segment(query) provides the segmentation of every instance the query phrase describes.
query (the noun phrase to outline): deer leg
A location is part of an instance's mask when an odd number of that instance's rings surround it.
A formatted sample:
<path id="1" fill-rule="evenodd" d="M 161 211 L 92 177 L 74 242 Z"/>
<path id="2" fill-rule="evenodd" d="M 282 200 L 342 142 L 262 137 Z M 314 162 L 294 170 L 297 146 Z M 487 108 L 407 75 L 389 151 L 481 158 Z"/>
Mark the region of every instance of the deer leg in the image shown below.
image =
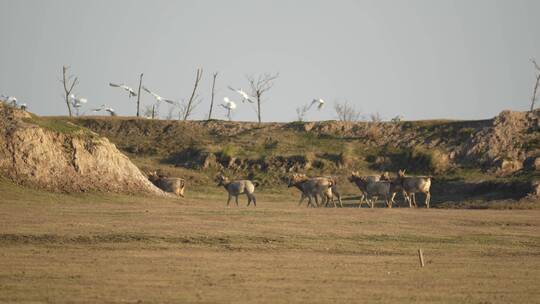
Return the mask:
<path id="1" fill-rule="evenodd" d="M 238 195 L 236 195 L 235 198 L 236 205 L 238 208 Z"/>
<path id="2" fill-rule="evenodd" d="M 385 199 L 387 206 L 387 208 L 392 208 L 392 203 L 391 199 L 388 198 L 388 195 L 385 195 Z"/>
<path id="3" fill-rule="evenodd" d="M 229 204 L 231 199 L 231 195 L 229 194 L 227 202 L 227 208 L 229 208 Z"/>
<path id="4" fill-rule="evenodd" d="M 304 193 L 301 193 L 301 197 L 299 202 L 298 205 L 299 206 L 300 206 L 305 198 L 306 197 Z"/>
<path id="5" fill-rule="evenodd" d="M 251 202 L 251 196 L 250 195 L 246 193 L 247 199 L 248 200 L 247 207 L 249 207 Z"/>
<path id="6" fill-rule="evenodd" d="M 412 195 L 412 198 L 414 206 L 417 207 L 418 206 L 416 201 L 415 194 L 415 193 L 410 194 Z"/>
<path id="7" fill-rule="evenodd" d="M 430 199 L 431 197 L 430 192 L 427 192 L 426 195 L 426 201 L 425 199 L 426 208 L 430 208 Z"/>
<path id="8" fill-rule="evenodd" d="M 341 197 L 338 193 L 337 195 L 337 198 L 341 208 L 343 208 L 342 199 L 341 201 Z"/>
<path id="9" fill-rule="evenodd" d="M 400 205 L 396 203 L 394 199 L 396 195 L 396 192 L 395 192 L 391 194 L 391 200 L 390 198 L 391 204 L 395 204 L 398 208 L 399 206 Z"/>
<path id="10" fill-rule="evenodd" d="M 255 208 L 256 206 L 256 200 L 255 195 L 251 194 L 253 203 L 254 205 Z"/>

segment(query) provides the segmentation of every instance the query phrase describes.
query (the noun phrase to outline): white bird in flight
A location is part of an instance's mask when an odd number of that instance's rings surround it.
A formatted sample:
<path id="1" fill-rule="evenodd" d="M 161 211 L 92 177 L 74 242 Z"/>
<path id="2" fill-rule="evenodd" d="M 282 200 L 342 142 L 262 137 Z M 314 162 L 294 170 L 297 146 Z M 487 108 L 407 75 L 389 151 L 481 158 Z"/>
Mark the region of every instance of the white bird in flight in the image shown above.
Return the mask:
<path id="1" fill-rule="evenodd" d="M 105 109 L 107 107 L 105 106 L 107 105 L 103 104 L 97 108 L 94 108 L 90 110 L 93 112 L 99 112 Z"/>
<path id="2" fill-rule="evenodd" d="M 137 95 L 134 90 L 130 87 L 124 84 L 118 84 L 110 83 L 108 84 L 112 87 L 118 87 L 123 89 L 129 93 L 129 98 L 136 96 L 138 96 Z"/>
<path id="3" fill-rule="evenodd" d="M 175 104 L 175 101 L 168 99 L 166 99 L 151 91 L 147 88 L 144 85 L 142 88 L 156 99 L 157 102 L 161 102 L 162 101 L 166 102 L 170 104 Z"/>
<path id="4" fill-rule="evenodd" d="M 227 97 L 223 97 L 225 98 L 223 100 L 226 102 L 223 104 L 221 104 L 221 106 L 228 110 L 232 110 L 236 109 L 237 106 L 235 102 L 231 100 Z"/>
<path id="5" fill-rule="evenodd" d="M 227 97 L 224 97 L 223 99 L 225 103 L 223 104 L 219 104 L 227 110 L 227 116 L 229 120 L 232 120 L 232 118 L 231 114 L 234 109 L 236 109 L 237 106 L 235 102 L 231 100 Z"/>
<path id="6" fill-rule="evenodd" d="M 116 116 L 116 113 L 114 109 L 110 108 L 105 108 L 105 111 L 109 112 L 111 116 Z"/>
<path id="7" fill-rule="evenodd" d="M 87 103 L 87 99 L 85 98 L 78 97 L 73 94 L 70 94 L 69 98 L 71 99 L 71 105 L 72 103 L 73 107 L 78 108 L 82 107 L 82 105 Z"/>
<path id="8" fill-rule="evenodd" d="M 245 102 L 246 100 L 251 103 L 255 103 L 253 102 L 255 101 L 253 97 L 249 95 L 244 91 L 241 88 L 239 89 L 232 88 L 230 85 L 228 88 L 233 91 L 237 92 L 237 93 L 243 97 L 242 102 Z"/>
<path id="9" fill-rule="evenodd" d="M 318 99 L 313 99 L 313 100 L 310 105 L 308 109 L 310 109 L 313 105 L 317 105 L 318 110 L 321 110 L 325 103 L 326 102 L 322 99 L 320 98 Z"/>

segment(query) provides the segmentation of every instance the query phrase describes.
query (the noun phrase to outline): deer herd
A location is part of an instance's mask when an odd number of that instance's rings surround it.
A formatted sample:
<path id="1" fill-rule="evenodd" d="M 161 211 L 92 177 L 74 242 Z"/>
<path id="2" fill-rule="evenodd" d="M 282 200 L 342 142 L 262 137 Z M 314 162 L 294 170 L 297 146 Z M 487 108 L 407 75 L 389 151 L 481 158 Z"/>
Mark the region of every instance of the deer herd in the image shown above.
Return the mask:
<path id="1" fill-rule="evenodd" d="M 411 207 L 417 207 L 415 193 L 421 193 L 425 194 L 425 207 L 430 208 L 430 198 L 431 176 L 407 176 L 404 170 L 399 170 L 394 178 L 388 172 L 378 175 L 361 175 L 357 172 L 351 172 L 348 181 L 356 185 L 360 192 L 359 208 L 365 203 L 369 208 L 374 208 L 377 201 L 382 200 L 389 209 L 395 205 L 399 206 L 395 201 L 396 194 L 401 193 L 406 203 Z M 329 206 L 331 202 L 334 207 L 343 206 L 336 178 L 331 176 L 309 177 L 304 174 L 296 173 L 284 179 L 288 186 L 297 188 L 301 194 L 299 205 L 307 198 L 307 207 L 314 207 Z M 230 180 L 220 172 L 215 178 L 216 185 L 224 187 L 228 194 L 227 208 L 233 196 L 238 207 L 238 196 L 245 194 L 248 200 L 247 207 L 252 203 L 256 207 L 255 189 L 259 182 L 248 180 Z M 148 174 L 149 180 L 162 190 L 173 193 L 179 196 L 184 196 L 185 180 L 180 178 L 166 177 L 153 172 Z"/>
<path id="2" fill-rule="evenodd" d="M 430 196 L 431 177 L 427 176 L 406 176 L 404 170 L 399 170 L 396 178 L 391 178 L 389 173 L 386 172 L 379 176 L 375 175 L 363 176 L 356 172 L 352 172 L 347 181 L 355 184 L 360 191 L 360 197 L 359 208 L 365 202 L 368 207 L 374 208 L 375 203 L 378 199 L 382 199 L 388 208 L 392 208 L 393 205 L 397 205 L 394 199 L 397 193 L 402 193 L 403 197 L 410 207 L 417 207 L 415 193 L 422 193 L 426 195 L 425 204 L 426 208 L 430 208 Z M 306 196 L 308 199 L 308 206 L 317 207 L 321 206 L 318 199 L 327 206 L 331 201 L 336 208 L 336 198 L 342 208 L 341 196 L 338 189 L 336 178 L 332 177 L 318 177 L 310 178 L 303 174 L 293 174 L 288 181 L 288 186 L 297 188 L 301 193 L 300 205 Z"/>

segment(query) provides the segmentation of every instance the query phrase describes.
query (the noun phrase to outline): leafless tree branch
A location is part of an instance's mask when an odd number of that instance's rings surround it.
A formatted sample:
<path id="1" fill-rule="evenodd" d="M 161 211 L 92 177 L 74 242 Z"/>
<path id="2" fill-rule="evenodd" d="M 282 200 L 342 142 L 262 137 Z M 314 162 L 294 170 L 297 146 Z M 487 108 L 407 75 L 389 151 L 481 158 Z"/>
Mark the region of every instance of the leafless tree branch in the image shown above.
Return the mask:
<path id="1" fill-rule="evenodd" d="M 532 62 L 536 70 L 538 71 L 535 80 L 535 84 L 533 89 L 533 93 L 531 99 L 531 104 L 530 111 L 532 112 L 534 110 L 535 104 L 537 97 L 538 89 L 540 82 L 540 66 L 539 66 L 534 58 L 531 58 L 531 62 Z"/>
<path id="2" fill-rule="evenodd" d="M 297 117 L 297 121 L 301 121 L 300 122 L 304 121 L 305 116 L 310 108 L 309 104 L 308 104 L 296 108 Z"/>
<path id="3" fill-rule="evenodd" d="M 279 77 L 279 73 L 273 74 L 268 73 L 264 73 L 256 77 L 252 75 L 246 76 L 250 86 L 251 90 L 251 95 L 256 98 L 257 107 L 256 111 L 259 124 L 261 122 L 261 109 L 262 95 L 273 87 L 275 80 Z"/>
<path id="4" fill-rule="evenodd" d="M 210 120 L 212 116 L 212 112 L 214 104 L 215 91 L 215 87 L 216 79 L 218 75 L 218 72 L 216 72 L 212 74 L 213 78 L 212 84 L 211 99 L 210 107 L 208 116 L 208 120 Z"/>
<path id="5" fill-rule="evenodd" d="M 357 110 L 354 106 L 349 104 L 347 100 L 343 102 L 335 102 L 334 105 L 334 110 L 335 110 L 339 120 L 342 121 L 356 121 L 360 120 L 362 116 L 361 112 Z"/>
<path id="6" fill-rule="evenodd" d="M 139 83 L 137 99 L 137 107 L 136 116 L 139 117 L 140 115 L 140 107 L 141 89 L 142 85 L 143 73 L 140 74 L 140 79 Z"/>
<path id="7" fill-rule="evenodd" d="M 202 68 L 198 68 L 196 74 L 195 82 L 194 85 L 192 93 L 188 101 L 185 106 L 185 110 L 183 111 L 184 117 L 183 115 L 183 120 L 187 120 L 192 113 L 196 105 L 194 104 L 194 100 L 197 99 L 196 92 L 200 81 L 202 77 L 202 72 L 203 72 Z M 201 102 L 199 99 L 199 103 Z"/>
<path id="8" fill-rule="evenodd" d="M 62 81 L 65 95 L 64 96 L 69 115 L 71 118 L 72 116 L 72 112 L 71 105 L 69 101 L 69 97 L 72 92 L 74 88 L 79 82 L 78 77 L 74 77 L 73 75 L 67 75 L 68 71 L 70 67 L 66 66 L 62 66 Z"/>

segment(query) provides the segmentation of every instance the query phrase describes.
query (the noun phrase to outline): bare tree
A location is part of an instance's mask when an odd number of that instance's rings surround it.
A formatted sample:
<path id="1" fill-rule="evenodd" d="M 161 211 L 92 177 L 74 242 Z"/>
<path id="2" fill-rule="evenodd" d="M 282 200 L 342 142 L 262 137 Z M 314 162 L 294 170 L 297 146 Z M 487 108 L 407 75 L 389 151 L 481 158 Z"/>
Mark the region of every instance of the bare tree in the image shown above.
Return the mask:
<path id="1" fill-rule="evenodd" d="M 79 82 L 78 77 L 71 75 L 66 74 L 68 73 L 69 67 L 67 66 L 63 66 L 62 71 L 62 81 L 65 94 L 65 99 L 66 105 L 68 109 L 69 116 L 72 117 L 72 112 L 71 105 L 69 100 L 72 92 L 74 88 Z"/>
<path id="2" fill-rule="evenodd" d="M 202 68 L 198 68 L 196 74 L 196 76 L 194 85 L 192 93 L 189 99 L 186 103 L 182 102 L 180 109 L 183 116 L 183 120 L 187 120 L 200 101 L 197 96 L 196 93 L 199 83 L 202 77 L 202 72 L 203 72 Z"/>
<path id="3" fill-rule="evenodd" d="M 155 119 L 156 115 L 156 104 L 152 104 L 154 105 L 146 105 L 143 109 L 143 116 L 146 117 L 150 117 L 151 119 Z"/>
<path id="4" fill-rule="evenodd" d="M 377 112 L 375 113 L 370 114 L 370 118 L 371 122 L 376 123 L 381 122 L 382 120 L 382 116 Z"/>
<path id="5" fill-rule="evenodd" d="M 198 106 L 202 103 L 202 98 L 201 100 L 198 96 L 196 98 L 190 101 L 182 100 L 183 101 L 177 103 L 175 106 L 178 110 L 178 119 L 187 120 L 193 113 Z"/>
<path id="6" fill-rule="evenodd" d="M 532 96 L 531 99 L 531 106 L 530 110 L 531 112 L 534 110 L 535 102 L 537 98 L 537 93 L 540 81 L 540 67 L 537 63 L 533 57 L 531 60 L 531 61 L 537 71 L 537 74 L 535 79 L 535 83 Z"/>
<path id="7" fill-rule="evenodd" d="M 175 106 L 170 106 L 167 112 L 167 115 L 165 117 L 166 120 L 172 120 L 174 116 L 174 112 L 176 108 Z"/>
<path id="8" fill-rule="evenodd" d="M 140 103 L 141 91 L 142 83 L 143 73 L 140 74 L 140 79 L 139 83 L 137 99 L 137 107 L 136 116 L 139 117 L 140 115 Z"/>
<path id="9" fill-rule="evenodd" d="M 301 121 L 300 122 L 304 121 L 305 116 L 310 108 L 310 104 L 305 104 L 307 105 L 300 106 L 296 108 L 297 117 L 297 121 Z"/>
<path id="10" fill-rule="evenodd" d="M 214 106 L 215 88 L 216 79 L 218 75 L 218 72 L 216 72 L 212 75 L 213 77 L 212 86 L 211 97 L 210 110 L 209 108 L 208 120 L 211 120 L 213 107 Z"/>
<path id="11" fill-rule="evenodd" d="M 258 121 L 261 124 L 261 109 L 262 95 L 273 87 L 274 83 L 274 80 L 278 78 L 279 73 L 273 74 L 265 73 L 257 77 L 251 76 L 246 76 L 251 88 L 251 95 L 256 98 L 257 107 L 256 110 Z"/>
<path id="12" fill-rule="evenodd" d="M 349 104 L 347 100 L 343 102 L 335 102 L 334 105 L 334 110 L 335 110 L 339 120 L 342 121 L 358 121 L 362 117 L 361 112 L 357 110 L 354 106 Z"/>

